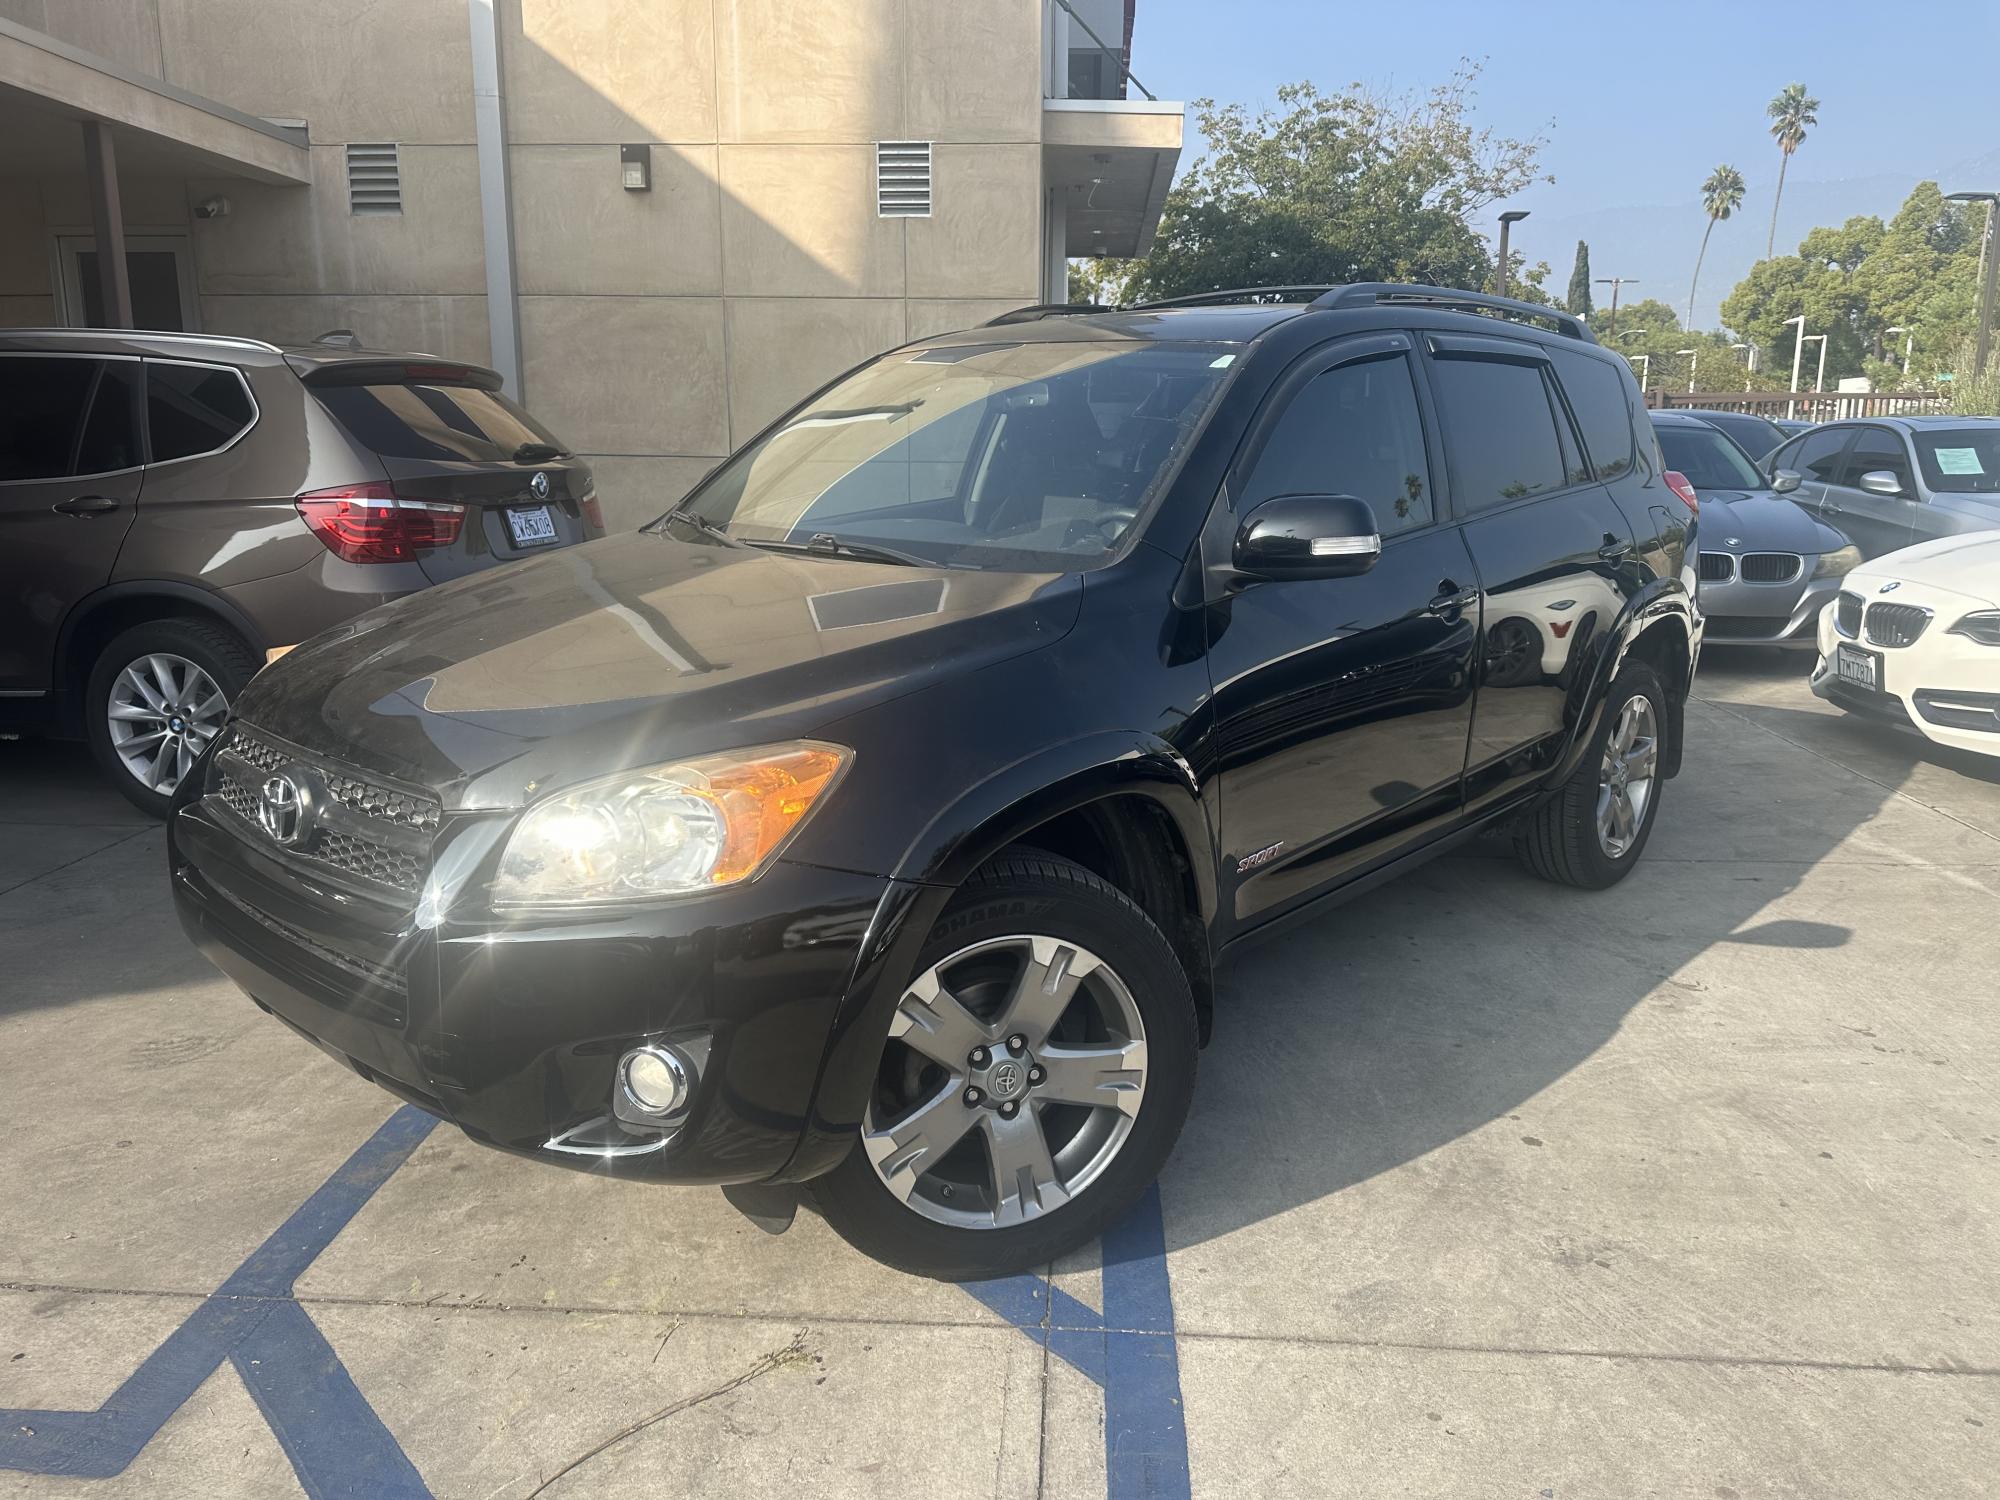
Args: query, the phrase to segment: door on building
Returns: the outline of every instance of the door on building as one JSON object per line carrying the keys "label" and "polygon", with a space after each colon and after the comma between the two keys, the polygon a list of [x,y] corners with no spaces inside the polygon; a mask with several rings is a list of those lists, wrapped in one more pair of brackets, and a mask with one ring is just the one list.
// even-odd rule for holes
{"label": "door on building", "polygon": [[[183,234],[126,235],[126,260],[133,307],[133,327],[140,329],[189,332],[200,330],[190,240]],[[92,235],[57,235],[57,256],[63,316],[68,327],[102,327],[107,325],[100,286],[96,242]]]}

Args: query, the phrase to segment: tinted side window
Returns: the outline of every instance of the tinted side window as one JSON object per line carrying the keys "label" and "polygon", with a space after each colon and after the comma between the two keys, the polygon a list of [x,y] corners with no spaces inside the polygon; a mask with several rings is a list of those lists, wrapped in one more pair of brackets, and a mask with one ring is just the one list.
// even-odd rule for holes
{"label": "tinted side window", "polygon": [[1316,376],[1295,393],[1271,431],[1244,488],[1243,509],[1280,494],[1351,494],[1370,503],[1383,536],[1430,524],[1434,516],[1422,424],[1411,375],[1405,358],[1393,356],[1342,365]]}
{"label": "tinted side window", "polygon": [[1566,479],[1555,419],[1540,365],[1455,356],[1438,358],[1434,365],[1456,495],[1465,510],[1481,509],[1562,487]]}
{"label": "tinted side window", "polygon": [[1906,496],[1914,494],[1912,468],[1901,438],[1886,428],[1862,428],[1854,446],[1840,465],[1840,477],[1836,482],[1848,487],[1858,487],[1862,474],[1883,469],[1895,474]]}
{"label": "tinted side window", "polygon": [[220,449],[251,424],[255,412],[241,376],[234,369],[149,361],[147,365],[147,407],[152,462],[159,463]]}
{"label": "tinted side window", "polygon": [[1634,430],[1620,371],[1597,358],[1555,349],[1550,354],[1560,382],[1581,431],[1594,477],[1600,480],[1614,480],[1632,472],[1635,456]]}
{"label": "tinted side window", "polygon": [[75,471],[80,475],[102,474],[135,467],[141,462],[138,437],[137,400],[141,365],[130,360],[105,362],[83,431]]}
{"label": "tinted side window", "polygon": [[76,441],[100,362],[88,359],[21,357],[0,357],[0,481],[60,478],[71,474]]}
{"label": "tinted side window", "polygon": [[1812,432],[1805,435],[1774,458],[1773,467],[1794,469],[1812,481],[1837,482],[1838,460],[1850,436],[1850,429],[1838,428]]}

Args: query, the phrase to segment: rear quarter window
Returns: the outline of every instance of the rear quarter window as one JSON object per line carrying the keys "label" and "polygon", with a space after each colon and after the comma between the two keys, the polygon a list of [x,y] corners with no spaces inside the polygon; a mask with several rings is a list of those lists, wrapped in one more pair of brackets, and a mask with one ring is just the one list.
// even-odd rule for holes
{"label": "rear quarter window", "polygon": [[436,383],[404,382],[348,385],[313,385],[314,395],[354,439],[383,457],[451,462],[506,462],[527,444],[568,451],[553,435],[503,394],[476,387]]}
{"label": "rear quarter window", "polygon": [[256,409],[241,374],[232,367],[148,361],[146,402],[151,462],[159,463],[213,452],[230,444],[255,421]]}
{"label": "rear quarter window", "polygon": [[1601,481],[1617,480],[1632,472],[1637,454],[1633,416],[1621,372],[1603,360],[1554,348],[1549,352],[1559,381],[1583,436],[1593,477]]}

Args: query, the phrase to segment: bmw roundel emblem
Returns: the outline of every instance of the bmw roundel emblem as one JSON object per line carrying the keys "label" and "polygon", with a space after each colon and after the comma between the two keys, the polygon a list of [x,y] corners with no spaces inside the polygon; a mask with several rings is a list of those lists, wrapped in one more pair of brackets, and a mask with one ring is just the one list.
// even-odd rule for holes
{"label": "bmw roundel emblem", "polygon": [[1897,590],[1900,586],[1900,581],[1893,580],[1883,584],[1878,591],[1880,593],[1888,593]]}
{"label": "bmw roundel emblem", "polygon": [[550,482],[546,472],[535,472],[530,481],[530,488],[534,496],[538,499],[546,499],[550,492]]}

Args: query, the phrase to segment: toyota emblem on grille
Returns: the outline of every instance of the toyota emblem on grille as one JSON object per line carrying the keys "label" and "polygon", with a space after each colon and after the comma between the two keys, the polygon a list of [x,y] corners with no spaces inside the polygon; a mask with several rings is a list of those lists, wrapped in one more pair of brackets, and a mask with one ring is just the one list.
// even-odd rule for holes
{"label": "toyota emblem on grille", "polygon": [[1887,593],[1897,590],[1900,586],[1900,581],[1892,580],[1881,585],[1878,593]]}
{"label": "toyota emblem on grille", "polygon": [[287,774],[279,774],[266,779],[260,788],[257,812],[260,825],[276,843],[289,847],[299,845],[308,831],[307,804],[300,785]]}
{"label": "toyota emblem on grille", "polygon": [[546,499],[550,492],[550,482],[546,472],[535,472],[530,481],[530,488],[534,496],[538,499]]}

